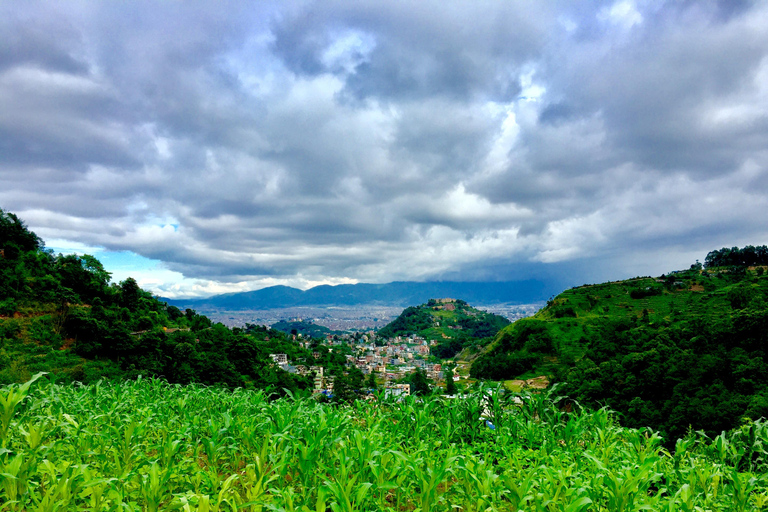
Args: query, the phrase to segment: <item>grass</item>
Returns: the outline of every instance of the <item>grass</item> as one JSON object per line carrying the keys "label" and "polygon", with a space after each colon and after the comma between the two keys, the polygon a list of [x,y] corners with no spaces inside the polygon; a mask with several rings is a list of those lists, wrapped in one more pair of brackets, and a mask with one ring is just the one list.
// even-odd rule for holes
{"label": "grass", "polygon": [[519,393],[522,391],[523,387],[519,379],[515,379],[511,380],[507,380],[502,383],[505,389],[512,392]]}

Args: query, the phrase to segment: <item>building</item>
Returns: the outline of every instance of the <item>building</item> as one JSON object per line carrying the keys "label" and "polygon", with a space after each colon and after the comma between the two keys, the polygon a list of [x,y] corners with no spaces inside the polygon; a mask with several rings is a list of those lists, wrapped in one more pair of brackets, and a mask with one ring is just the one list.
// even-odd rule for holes
{"label": "building", "polygon": [[286,354],[278,353],[280,354],[270,354],[270,356],[275,363],[279,365],[288,363],[288,359]]}
{"label": "building", "polygon": [[410,396],[410,384],[393,384],[387,386],[384,388],[385,396]]}

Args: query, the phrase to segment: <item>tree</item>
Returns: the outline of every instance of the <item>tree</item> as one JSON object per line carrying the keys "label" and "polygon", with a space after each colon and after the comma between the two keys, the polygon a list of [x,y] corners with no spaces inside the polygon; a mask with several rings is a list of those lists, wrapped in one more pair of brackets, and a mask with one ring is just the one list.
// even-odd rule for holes
{"label": "tree", "polygon": [[378,386],[376,380],[376,372],[377,371],[373,370],[369,373],[366,383],[366,387],[374,391],[378,389]]}
{"label": "tree", "polygon": [[130,277],[120,283],[121,305],[128,308],[131,312],[135,312],[138,306],[139,299],[141,296],[141,289],[135,279]]}
{"label": "tree", "polygon": [[44,244],[40,238],[34,233],[28,230],[23,221],[14,214],[0,209],[0,249],[3,249],[12,247],[23,252],[32,251],[39,249],[43,249]]}
{"label": "tree", "polygon": [[334,377],[333,390],[333,398],[336,403],[349,403],[355,400],[356,396],[354,389],[349,377],[346,374],[340,373]]}
{"label": "tree", "polygon": [[453,368],[450,366],[446,366],[444,370],[444,374],[446,382],[445,393],[448,395],[455,395],[457,391],[456,385],[453,378]]}
{"label": "tree", "polygon": [[175,321],[183,317],[184,315],[179,309],[178,307],[172,305],[168,305],[166,308],[166,312],[171,321]]}
{"label": "tree", "polygon": [[417,368],[416,371],[411,374],[409,380],[411,394],[421,396],[429,394],[431,390],[427,376],[425,372],[421,368]]}

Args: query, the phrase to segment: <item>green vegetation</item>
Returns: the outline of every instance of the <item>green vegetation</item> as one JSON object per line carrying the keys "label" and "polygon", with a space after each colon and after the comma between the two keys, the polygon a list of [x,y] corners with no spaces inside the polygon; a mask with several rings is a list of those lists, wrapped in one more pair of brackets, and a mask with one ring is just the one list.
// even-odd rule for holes
{"label": "green vegetation", "polygon": [[336,332],[324,326],[318,325],[310,321],[303,320],[301,321],[293,321],[281,320],[271,325],[272,329],[278,330],[287,334],[296,335],[300,335],[305,338],[326,338],[327,335],[336,333]]}
{"label": "green vegetation", "polygon": [[[310,353],[282,332],[259,325],[230,330],[189,309],[182,311],[151,296],[132,279],[114,284],[98,260],[88,255],[54,255],[15,215],[0,210],[0,509],[9,511],[104,510],[139,511],[414,511],[759,510],[768,508],[768,423],[758,417],[768,415],[768,279],[763,267],[745,267],[751,250],[730,249],[685,272],[566,290],[534,317],[503,328],[471,367],[473,376],[500,379],[545,373],[561,383],[546,391],[523,395],[485,388],[449,400],[433,392],[423,371],[408,376],[417,398],[357,400],[364,378],[359,370],[346,368],[345,349],[314,343]],[[403,314],[379,334],[392,336],[414,334],[441,341],[438,352],[445,354],[480,346],[508,321],[476,310],[461,301],[431,301]],[[311,378],[288,374],[271,362],[271,353],[285,353],[294,364],[319,365],[336,378],[332,405],[307,397]],[[609,404],[619,415],[604,408],[591,412],[582,404]]]}
{"label": "green vegetation", "polygon": [[763,266],[768,265],[768,246],[747,246],[741,249],[737,247],[730,248],[723,248],[720,250],[711,251],[706,257],[704,265],[705,268],[718,267],[726,267]]}
{"label": "green vegetation", "polygon": [[229,329],[190,309],[182,311],[156,299],[130,278],[118,284],[110,283],[110,275],[95,257],[88,255],[55,255],[13,214],[0,210],[0,384],[26,381],[36,372],[45,371],[57,382],[95,382],[103,378],[117,379],[136,378],[140,375],[161,377],[172,383],[199,383],[251,388],[272,388],[278,391],[308,389],[312,384],[310,377],[289,374],[274,365],[269,354],[285,352],[293,363],[326,367],[328,374],[336,376],[346,373],[346,360],[342,349],[332,352],[323,346],[306,351],[280,331],[251,325],[244,329]]}
{"label": "green vegetation", "polygon": [[447,364],[444,369],[445,383],[446,383],[445,388],[445,394],[450,395],[455,395],[458,390],[453,378],[454,376],[453,371],[453,367]]}
{"label": "green vegetation", "polygon": [[761,268],[732,267],[720,268],[695,264],[688,270],[654,278],[649,277],[575,288],[562,293],[532,318],[521,320],[501,331],[486,352],[476,359],[470,371],[474,377],[499,380],[545,374],[566,384],[562,391],[584,404],[607,405],[621,414],[623,424],[636,427],[647,426],[659,431],[669,443],[684,435],[689,428],[701,429],[712,435],[738,426],[745,417],[754,419],[768,415],[768,279]]}
{"label": "green vegetation", "polygon": [[436,357],[444,359],[453,357],[465,348],[476,349],[487,344],[498,331],[511,323],[506,318],[473,308],[462,300],[444,299],[433,299],[424,304],[407,308],[392,322],[378,331],[378,337],[383,338],[416,335],[430,341],[435,340],[439,342],[431,351]]}
{"label": "green vegetation", "polygon": [[141,380],[79,386],[38,383],[0,388],[0,433],[2,437],[0,502],[6,511],[275,511],[501,511],[547,511],[718,510],[741,511],[765,509],[768,498],[768,425],[758,421],[712,439],[691,432],[669,453],[652,431],[621,428],[608,410],[564,412],[552,393],[521,396],[518,404],[494,391],[484,391],[451,401],[438,396],[333,407],[308,399],[269,400],[263,392],[171,385],[161,380]]}

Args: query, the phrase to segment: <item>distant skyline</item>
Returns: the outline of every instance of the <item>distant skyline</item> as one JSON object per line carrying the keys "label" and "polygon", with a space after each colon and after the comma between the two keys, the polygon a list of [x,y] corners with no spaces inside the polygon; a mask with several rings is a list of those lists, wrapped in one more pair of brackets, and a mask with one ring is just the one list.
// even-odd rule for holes
{"label": "distant skyline", "polygon": [[118,281],[130,275],[156,294],[172,298],[251,290],[278,284],[297,287],[362,282],[539,279],[565,287],[685,268],[714,248],[768,242],[768,2],[725,1],[372,2],[203,2],[9,1],[0,3],[0,208],[16,213],[57,252],[94,253]]}

